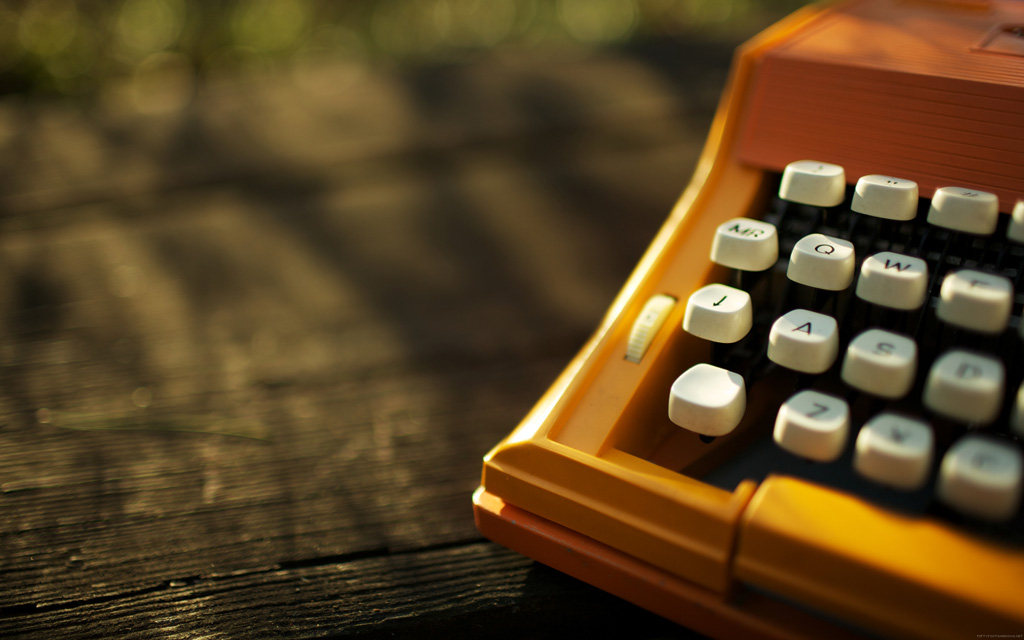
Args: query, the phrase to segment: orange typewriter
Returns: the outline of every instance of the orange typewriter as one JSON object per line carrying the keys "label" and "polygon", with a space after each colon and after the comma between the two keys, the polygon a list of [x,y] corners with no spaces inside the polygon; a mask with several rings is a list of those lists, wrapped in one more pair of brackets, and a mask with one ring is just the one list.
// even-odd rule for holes
{"label": "orange typewriter", "polygon": [[702,633],[720,637],[819,638],[971,638],[1024,636],[1024,318],[1024,1],[862,0],[804,9],[741,47],[694,178],[594,335],[523,422],[487,456],[474,504],[478,528],[489,538]]}

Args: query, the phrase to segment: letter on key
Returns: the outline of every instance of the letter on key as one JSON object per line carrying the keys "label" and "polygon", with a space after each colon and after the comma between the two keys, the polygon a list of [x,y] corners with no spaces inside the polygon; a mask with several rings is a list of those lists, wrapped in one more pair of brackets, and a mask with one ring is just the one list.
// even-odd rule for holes
{"label": "letter on key", "polygon": [[929,223],[954,230],[983,235],[991,234],[996,230],[999,214],[998,208],[999,204],[996,194],[966,188],[954,187],[941,187],[934,193],[927,219]]}
{"label": "letter on key", "polygon": [[708,364],[701,363],[693,366],[677,378],[671,387],[668,410],[670,421],[685,429],[705,436],[722,436],[734,430],[742,419],[746,406],[745,382],[739,374]]}
{"label": "letter on key", "polygon": [[778,364],[797,371],[813,374],[822,373],[830,368],[838,355],[838,325],[833,317],[803,309],[795,309],[777,319],[770,330],[767,354],[768,358]]}
{"label": "letter on key", "polygon": [[865,259],[857,282],[856,295],[867,302],[901,310],[911,310],[919,308],[923,305],[927,296],[928,278],[928,265],[923,259],[890,252],[881,252]]}
{"label": "letter on key", "polygon": [[916,215],[919,193],[918,183],[910,180],[880,175],[868,175],[860,178],[856,184],[850,210],[879,218],[904,221],[913,219]]}
{"label": "letter on key", "polygon": [[829,462],[839,457],[845,445],[850,422],[848,405],[843,399],[811,390],[804,390],[791,397],[780,407],[774,427],[773,439],[782,448],[798,456],[821,462]]}
{"label": "letter on key", "polygon": [[968,423],[987,424],[995,420],[999,413],[1003,396],[1005,375],[1002,362],[994,358],[961,350],[951,350],[939,357],[933,365],[927,378],[923,398],[924,404],[929,408],[948,417]]}
{"label": "letter on key", "polygon": [[788,278],[795,282],[817,288],[834,291],[839,291],[847,288],[853,280],[855,268],[854,247],[851,242],[816,233],[804,237],[796,243],[791,253],[790,261],[787,271]]}
{"label": "letter on key", "polygon": [[855,446],[854,469],[863,476],[876,482],[904,490],[914,490],[923,486],[927,480],[933,454],[934,440],[932,429],[927,423],[890,413],[882,413],[871,419],[859,432]]}
{"label": "letter on key", "polygon": [[944,456],[940,467],[937,490],[940,499],[964,513],[986,520],[1000,522],[1012,518],[1019,508],[1024,484],[1022,457],[1020,451],[1010,444],[976,435],[968,435],[957,441]]}
{"label": "letter on key", "polygon": [[786,166],[780,185],[779,197],[785,200],[822,207],[831,207],[841,203],[845,196],[845,172],[842,166],[810,160],[795,161]]}
{"label": "letter on key", "polygon": [[940,291],[940,299],[936,314],[942,320],[951,324],[982,333],[999,333],[1006,327],[1012,310],[1014,292],[1012,283],[1008,278],[975,270],[964,269],[949,274],[944,278]]}
{"label": "letter on key", "polygon": [[746,218],[734,218],[718,226],[712,245],[711,258],[713,262],[728,267],[746,271],[762,271],[768,269],[778,260],[778,238],[775,226],[767,222]]}
{"label": "letter on key", "polygon": [[851,386],[861,390],[884,398],[897,399],[906,395],[913,385],[917,368],[917,344],[909,337],[880,329],[870,329],[863,332],[851,341],[846,353],[841,372],[842,379]]}
{"label": "letter on key", "polygon": [[682,325],[684,330],[698,337],[718,343],[734,343],[743,338],[749,331],[752,325],[752,307],[750,295],[745,291],[720,284],[710,284],[693,293],[688,300]]}

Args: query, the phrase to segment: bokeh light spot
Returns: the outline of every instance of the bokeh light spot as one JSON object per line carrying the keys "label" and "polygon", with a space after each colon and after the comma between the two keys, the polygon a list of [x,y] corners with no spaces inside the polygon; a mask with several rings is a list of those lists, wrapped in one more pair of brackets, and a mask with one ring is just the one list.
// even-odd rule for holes
{"label": "bokeh light spot", "polygon": [[19,39],[26,50],[41,57],[46,57],[59,52],[69,45],[74,37],[78,23],[78,14],[75,4],[67,0],[36,0],[27,7],[22,15],[19,26]]}
{"label": "bokeh light spot", "polygon": [[559,16],[569,34],[581,42],[597,44],[623,40],[630,36],[636,25],[637,17],[637,4],[632,0],[559,0],[558,7]]}
{"label": "bokeh light spot", "polygon": [[181,32],[185,19],[185,6],[181,0],[127,0],[121,7],[116,20],[115,33],[120,45],[130,51],[146,54],[157,52],[172,46],[177,40]]}
{"label": "bokeh light spot", "polygon": [[282,51],[293,47],[306,30],[310,19],[310,8],[304,0],[248,0],[239,4],[232,18],[232,32],[236,45],[266,52]]}

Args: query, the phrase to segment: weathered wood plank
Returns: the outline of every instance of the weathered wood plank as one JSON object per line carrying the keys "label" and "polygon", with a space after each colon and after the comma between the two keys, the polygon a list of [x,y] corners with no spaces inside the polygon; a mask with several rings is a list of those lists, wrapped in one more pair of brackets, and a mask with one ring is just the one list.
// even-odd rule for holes
{"label": "weathered wood plank", "polygon": [[[79,431],[74,428],[110,428],[109,420],[82,425],[67,417],[69,429],[49,424],[4,434],[0,460],[3,476],[0,523],[0,570],[7,578],[4,603],[42,605],[107,596],[127,590],[150,588],[169,579],[184,579],[346,554],[398,552],[422,546],[477,538],[467,500],[477,481],[480,457],[492,443],[494,427],[523,411],[540,389],[516,382],[525,371],[541,379],[553,376],[561,362],[557,360],[528,367],[475,368],[462,374],[405,376],[340,386],[331,394],[317,388],[267,390],[255,403],[273,408],[263,416],[265,439],[240,438],[206,433],[159,432],[163,424],[139,420],[133,424],[150,431]],[[171,417],[166,427],[180,428]]]}
{"label": "weathered wood plank", "polygon": [[253,635],[295,638],[350,637],[376,638],[405,637],[430,638],[474,637],[507,638],[621,637],[626,638],[696,638],[693,634],[589,586],[486,542],[453,547],[303,566],[280,566],[201,578],[186,576],[144,589],[73,601],[40,608],[0,609],[0,635],[6,638],[34,637],[131,638],[249,637]]}
{"label": "weathered wood plank", "polygon": [[6,313],[0,321],[8,397],[22,412],[40,409],[95,413],[103,401],[118,402],[108,411],[133,407],[131,396],[139,386],[148,388],[150,408],[177,403],[183,410],[213,393],[235,391],[253,384],[276,385],[311,377],[359,372],[362,377],[392,366],[449,367],[475,362],[543,355],[546,344],[583,341],[675,197],[680,161],[673,156],[689,149],[680,142],[667,148],[642,149],[630,154],[590,147],[590,167],[583,162],[568,176],[543,163],[530,171],[472,156],[450,170],[446,180],[430,180],[393,169],[377,182],[348,183],[345,176],[315,189],[221,186],[117,203],[124,216],[111,215],[109,204],[71,208],[66,224],[11,232],[0,237],[1,272],[8,285],[0,293]]}
{"label": "weathered wood plank", "polygon": [[[612,150],[590,139],[587,158],[566,172],[550,160],[525,168],[488,153],[465,153],[442,171],[378,165],[376,179],[352,180],[345,170],[319,184],[218,185],[67,209],[62,224],[11,231],[0,239],[7,275],[7,318],[0,330],[0,392],[5,430],[0,433],[0,533],[4,547],[0,570],[18,576],[5,593],[11,606],[103,597],[182,576],[203,576],[317,557],[405,549],[474,537],[467,499],[477,480],[481,455],[513,426],[590,331],[675,196],[682,144]],[[629,223],[608,223],[626,210]]]}
{"label": "weathered wood plank", "polygon": [[[5,578],[0,634],[46,635],[58,628],[75,637],[241,635],[253,627],[295,637],[409,632],[443,635],[493,621],[510,636],[612,626],[619,611],[624,628],[635,615],[603,596],[477,539],[469,503],[484,452],[510,430],[589,334],[662,220],[692,169],[724,70],[724,55],[710,77],[719,85],[693,95],[680,89],[679,78],[621,54],[547,65],[511,60],[417,74],[365,77],[355,93],[323,92],[331,71],[311,94],[274,81],[207,89],[183,112],[153,115],[9,105],[0,114],[5,143],[0,158],[0,398],[0,574]],[[551,604],[555,593],[568,600],[570,614]],[[535,613],[547,631],[528,627]]]}

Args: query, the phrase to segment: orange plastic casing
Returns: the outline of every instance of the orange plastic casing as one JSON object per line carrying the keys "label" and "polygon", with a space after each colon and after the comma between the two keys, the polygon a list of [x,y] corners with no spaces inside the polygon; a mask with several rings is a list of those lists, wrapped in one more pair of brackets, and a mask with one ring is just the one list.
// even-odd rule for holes
{"label": "orange plastic casing", "polygon": [[699,477],[771,425],[772,384],[761,384],[751,392],[744,420],[734,433],[709,445],[668,421],[666,406],[671,381],[692,364],[709,360],[710,345],[680,330],[685,304],[676,304],[639,364],[624,359],[630,328],[651,295],[666,294],[680,300],[726,273],[707,259],[715,228],[732,217],[759,216],[765,207],[767,174],[807,157],[845,165],[848,177],[881,172],[918,180],[924,194],[935,187],[954,184],[996,192],[1004,212],[1024,195],[1024,57],[987,49],[1009,25],[1024,24],[1024,3],[866,0],[802,10],[741,46],[694,177],[591,339],[519,426],[485,457],[481,487],[473,497],[478,528],[490,538],[702,632],[727,637],[816,638],[878,634],[895,637],[963,638],[983,633],[1024,633],[1024,550],[984,541],[935,521],[896,514],[859,498],[793,478],[770,476],[760,484],[747,480],[730,492],[702,482]]}

